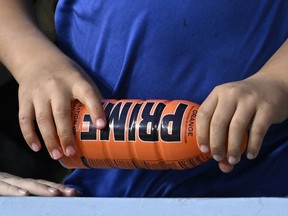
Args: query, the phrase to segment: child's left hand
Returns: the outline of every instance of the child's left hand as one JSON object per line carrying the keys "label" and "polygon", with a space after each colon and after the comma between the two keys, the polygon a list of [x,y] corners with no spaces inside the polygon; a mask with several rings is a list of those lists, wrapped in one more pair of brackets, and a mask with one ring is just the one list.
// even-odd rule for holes
{"label": "child's left hand", "polygon": [[219,162],[220,169],[224,172],[230,172],[233,168],[241,159],[241,147],[245,133],[249,128],[249,139],[246,154],[248,159],[252,159],[256,158],[267,130],[272,124],[281,122],[288,118],[287,100],[288,98],[288,88],[281,80],[274,75],[269,73],[260,73],[260,72],[242,81],[224,84],[216,87],[207,98],[200,107],[197,116],[197,139],[199,147],[202,151],[206,152],[210,150],[214,159]]}

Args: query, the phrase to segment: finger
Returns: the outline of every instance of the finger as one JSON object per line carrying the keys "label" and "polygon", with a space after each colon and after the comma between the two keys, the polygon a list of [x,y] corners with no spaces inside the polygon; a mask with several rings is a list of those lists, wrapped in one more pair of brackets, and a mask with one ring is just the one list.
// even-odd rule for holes
{"label": "finger", "polygon": [[213,115],[210,126],[210,146],[213,157],[217,162],[221,161],[226,157],[227,139],[229,125],[232,117],[236,109],[236,105],[233,100],[228,100],[230,101],[225,100],[221,99],[223,100],[219,100],[216,108]]}
{"label": "finger", "polygon": [[94,126],[98,129],[102,129],[106,126],[107,122],[106,116],[103,110],[102,104],[101,101],[101,97],[97,92],[96,90],[89,86],[87,86],[82,88],[81,91],[75,93],[76,98],[82,103],[85,105],[89,113]]}
{"label": "finger", "polygon": [[271,124],[271,117],[268,115],[269,111],[267,111],[264,107],[263,109],[259,109],[256,113],[252,122],[249,134],[249,139],[247,149],[247,158],[250,159],[254,159],[257,157],[265,135],[267,131]]}
{"label": "finger", "polygon": [[41,148],[41,143],[37,134],[35,130],[34,119],[35,121],[35,116],[34,111],[33,104],[28,101],[25,102],[20,99],[19,100],[19,126],[20,124],[21,131],[26,142],[32,150],[36,152],[40,150]]}
{"label": "finger", "polygon": [[200,150],[204,153],[206,153],[210,151],[209,145],[210,131],[210,123],[215,109],[217,105],[218,99],[212,95],[210,94],[202,104],[199,108],[197,113],[196,120],[196,129],[197,133],[196,134],[197,144]]}
{"label": "finger", "polygon": [[54,100],[52,100],[51,105],[55,123],[57,130],[57,132],[61,146],[66,156],[72,156],[76,153],[76,149],[75,138],[73,134],[71,119],[71,105],[70,101],[67,101],[67,98],[58,98]]}
{"label": "finger", "polygon": [[35,104],[35,108],[36,116],[37,123],[48,151],[53,159],[57,160],[61,158],[63,154],[59,141],[56,130],[55,126],[51,109],[51,106],[49,102],[43,103],[45,102],[42,102]]}
{"label": "finger", "polygon": [[3,196],[28,196],[31,194],[26,190],[21,188],[10,184],[5,182],[6,181],[0,181],[0,195]]}
{"label": "finger", "polygon": [[68,187],[62,184],[57,184],[59,183],[52,182],[45,180],[40,179],[42,180],[37,180],[38,182],[49,186],[53,188],[57,189],[61,192],[63,196],[70,196],[68,197],[77,196],[78,194],[78,193],[76,189]]}
{"label": "finger", "polygon": [[218,165],[221,171],[225,173],[229,173],[230,172],[234,169],[234,165],[232,165],[225,159],[223,160],[218,162]]}
{"label": "finger", "polygon": [[229,130],[228,138],[227,157],[228,160],[231,165],[235,165],[236,164],[240,161],[242,152],[241,151],[244,139],[244,136],[247,130],[248,126],[252,119],[255,113],[255,106],[249,106],[249,104],[253,104],[254,103],[249,103],[249,101],[245,101],[239,103],[230,123]]}
{"label": "finger", "polygon": [[37,182],[37,180],[26,178],[28,179],[22,178],[21,178],[14,176],[16,177],[5,178],[7,179],[1,180],[4,182],[12,186],[21,188],[22,190],[26,191],[30,194],[31,194],[39,196],[60,196],[61,194],[61,192],[56,188],[49,185],[43,184],[39,182]]}

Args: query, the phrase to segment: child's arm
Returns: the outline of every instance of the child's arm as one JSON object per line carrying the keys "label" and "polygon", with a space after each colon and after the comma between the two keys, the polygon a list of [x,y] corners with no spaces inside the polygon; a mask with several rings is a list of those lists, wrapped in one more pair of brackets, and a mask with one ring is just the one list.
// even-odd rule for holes
{"label": "child's arm", "polygon": [[19,84],[19,119],[22,132],[27,143],[34,151],[38,151],[41,146],[39,139],[35,133],[34,120],[36,120],[47,148],[52,158],[59,159],[64,154],[68,156],[75,154],[75,143],[72,130],[71,117],[71,100],[78,99],[87,106],[94,124],[100,129],[104,127],[106,123],[105,115],[100,102],[100,95],[96,87],[83,72],[79,66],[65,55],[41,33],[36,24],[34,16],[32,1],[26,0],[16,0],[10,1],[4,0],[0,0],[0,60],[11,72]]}
{"label": "child's arm", "polygon": [[[197,115],[197,139],[200,147],[204,152],[210,150],[213,156],[219,163],[220,169],[225,172],[231,171],[234,165],[240,161],[241,155],[240,147],[242,143],[244,134],[247,129],[250,129],[248,146],[246,154],[249,159],[254,159],[257,155],[260,149],[264,137],[268,129],[272,124],[282,122],[288,118],[288,111],[287,107],[288,93],[288,40],[281,46],[281,47],[262,68],[261,70],[252,76],[242,81],[229,83],[222,85],[216,87],[202,104]],[[225,144],[228,135],[228,146],[227,153]]]}

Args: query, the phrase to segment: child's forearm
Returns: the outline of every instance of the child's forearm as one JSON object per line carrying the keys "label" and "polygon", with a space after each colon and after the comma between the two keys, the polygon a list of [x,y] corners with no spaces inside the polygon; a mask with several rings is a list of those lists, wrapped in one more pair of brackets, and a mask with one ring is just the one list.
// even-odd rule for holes
{"label": "child's forearm", "polygon": [[16,0],[10,1],[4,0],[0,0],[0,60],[11,72],[18,82],[20,81],[24,71],[28,71],[33,64],[32,62],[36,62],[39,60],[49,59],[49,55],[54,58],[58,55],[62,56],[56,47],[45,36],[38,28],[33,9],[33,5],[31,0]]}

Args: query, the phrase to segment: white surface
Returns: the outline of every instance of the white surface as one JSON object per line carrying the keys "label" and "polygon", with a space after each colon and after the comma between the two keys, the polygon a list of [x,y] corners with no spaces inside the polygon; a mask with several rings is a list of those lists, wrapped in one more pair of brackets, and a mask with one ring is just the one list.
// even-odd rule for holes
{"label": "white surface", "polygon": [[55,198],[33,197],[0,197],[0,216],[21,216],[25,215],[36,216],[65,216],[70,216],[74,215],[85,216],[133,216],[179,216],[229,216],[271,216],[275,215],[280,216],[288,216],[288,198],[201,198],[200,199],[194,198],[185,199],[167,198]]}

